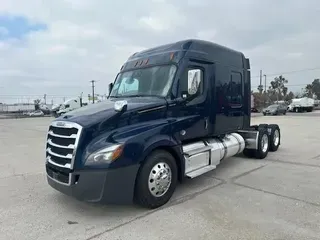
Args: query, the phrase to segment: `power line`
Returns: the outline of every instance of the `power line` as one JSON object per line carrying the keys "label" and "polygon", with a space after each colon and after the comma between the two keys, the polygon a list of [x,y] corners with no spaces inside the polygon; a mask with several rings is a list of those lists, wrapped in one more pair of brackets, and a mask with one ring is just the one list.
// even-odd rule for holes
{"label": "power line", "polygon": [[[281,75],[294,73],[307,71],[320,70],[320,67],[314,67],[316,68],[311,68],[296,70],[286,72],[267,74],[264,75],[271,76],[277,76]],[[250,78],[260,78],[260,75],[256,75],[258,76],[253,76]]]}

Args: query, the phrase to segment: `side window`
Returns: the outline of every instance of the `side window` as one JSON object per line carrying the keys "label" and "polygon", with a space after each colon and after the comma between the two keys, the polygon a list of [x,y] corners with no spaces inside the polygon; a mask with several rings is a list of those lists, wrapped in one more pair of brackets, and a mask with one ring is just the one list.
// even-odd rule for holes
{"label": "side window", "polygon": [[229,104],[234,105],[241,105],[242,103],[242,77],[241,73],[237,72],[231,72],[231,77],[229,85],[228,94],[228,96]]}
{"label": "side window", "polygon": [[190,95],[194,95],[195,94],[199,96],[203,94],[204,90],[203,71],[204,70],[194,67],[190,67],[186,69],[185,70],[180,79],[178,89],[178,97],[183,97],[182,95],[186,93]]}

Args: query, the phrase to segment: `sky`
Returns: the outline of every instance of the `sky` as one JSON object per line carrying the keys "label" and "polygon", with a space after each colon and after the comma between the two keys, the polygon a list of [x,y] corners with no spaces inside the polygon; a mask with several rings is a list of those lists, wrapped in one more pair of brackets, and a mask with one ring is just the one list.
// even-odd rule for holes
{"label": "sky", "polygon": [[320,0],[303,1],[299,0],[226,0],[222,1],[210,0],[119,0],[115,1],[95,0],[1,0],[0,7],[0,102],[24,101],[47,95],[48,100],[53,99],[55,103],[67,98],[78,96],[82,91],[85,97],[91,90],[91,80],[96,80],[96,93],[107,94],[109,83],[114,81],[115,76],[130,55],[143,49],[184,39],[193,38],[208,40],[243,52],[251,60],[252,89],[256,89],[259,82],[260,68],[267,77],[269,83],[276,75],[282,73],[289,80],[288,87],[294,92],[299,92],[304,84],[311,83],[313,79],[320,78]]}

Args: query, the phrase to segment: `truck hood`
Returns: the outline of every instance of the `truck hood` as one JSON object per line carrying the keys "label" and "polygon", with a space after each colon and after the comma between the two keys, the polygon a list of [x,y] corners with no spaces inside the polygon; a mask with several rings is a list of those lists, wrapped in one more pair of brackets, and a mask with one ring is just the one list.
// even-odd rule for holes
{"label": "truck hood", "polygon": [[[75,110],[69,112],[56,119],[58,120],[62,120],[74,122],[79,124],[84,127],[88,127],[101,122],[109,119],[113,117],[118,118],[122,115],[128,116],[128,114],[138,111],[150,109],[161,106],[167,106],[167,100],[155,97],[135,97],[133,98],[118,98],[110,99],[97,103],[88,105]],[[120,101],[125,99],[128,103],[126,112],[120,113],[114,110],[114,105],[116,101]]]}

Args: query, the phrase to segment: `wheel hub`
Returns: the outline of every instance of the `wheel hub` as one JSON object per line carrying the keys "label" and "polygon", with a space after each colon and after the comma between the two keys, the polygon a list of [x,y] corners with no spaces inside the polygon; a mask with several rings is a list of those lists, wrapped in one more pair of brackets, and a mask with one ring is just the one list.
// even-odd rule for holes
{"label": "wheel hub", "polygon": [[162,162],[157,164],[156,164],[152,169],[149,176],[149,180],[148,184],[149,190],[153,196],[158,197],[160,197],[164,195],[168,190],[171,184],[171,170],[168,164]]}

